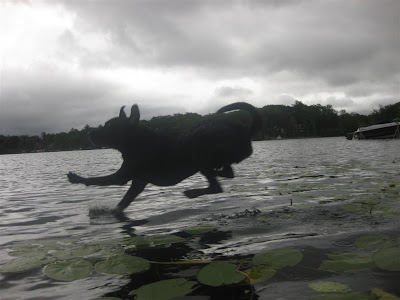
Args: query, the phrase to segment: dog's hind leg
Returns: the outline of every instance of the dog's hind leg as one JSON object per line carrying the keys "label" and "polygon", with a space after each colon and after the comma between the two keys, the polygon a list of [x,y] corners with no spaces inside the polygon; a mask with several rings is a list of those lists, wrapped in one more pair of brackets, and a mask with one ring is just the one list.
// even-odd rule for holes
{"label": "dog's hind leg", "polygon": [[222,177],[229,178],[233,178],[235,177],[234,174],[232,167],[229,165],[225,165],[220,169],[216,170],[216,175]]}
{"label": "dog's hind leg", "polygon": [[87,186],[94,185],[99,186],[120,185],[124,185],[130,180],[132,179],[127,176],[126,168],[123,164],[119,170],[116,173],[109,175],[97,177],[93,177],[85,178],[74,173],[70,172],[66,175],[71,183],[75,183],[75,184],[79,183],[84,184]]}
{"label": "dog's hind leg", "polygon": [[140,181],[134,179],[131,186],[123,198],[118,204],[116,208],[116,210],[122,211],[129,206],[132,201],[143,191],[147,184],[148,183]]}
{"label": "dog's hind leg", "polygon": [[209,187],[200,189],[193,189],[184,191],[184,194],[189,198],[194,198],[207,194],[211,194],[222,193],[223,191],[220,185],[215,176],[216,176],[216,172],[213,170],[204,170],[206,171],[201,171],[201,172],[207,179],[209,183]]}

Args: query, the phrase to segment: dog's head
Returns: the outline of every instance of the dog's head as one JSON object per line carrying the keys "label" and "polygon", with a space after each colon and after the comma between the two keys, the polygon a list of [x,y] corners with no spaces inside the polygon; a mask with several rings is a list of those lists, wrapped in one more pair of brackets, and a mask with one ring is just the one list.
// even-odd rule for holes
{"label": "dog's head", "polygon": [[107,121],[104,125],[90,132],[89,136],[92,142],[96,145],[102,147],[109,147],[121,150],[129,135],[130,131],[139,124],[140,114],[138,106],[136,104],[131,107],[131,114],[129,118],[126,115],[124,111],[124,105],[120,110],[119,116],[111,119]]}

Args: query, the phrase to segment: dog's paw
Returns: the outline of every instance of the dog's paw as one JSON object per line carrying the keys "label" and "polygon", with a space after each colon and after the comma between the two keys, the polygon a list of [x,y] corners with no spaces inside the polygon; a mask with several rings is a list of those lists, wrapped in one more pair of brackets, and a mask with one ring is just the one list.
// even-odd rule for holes
{"label": "dog's paw", "polygon": [[187,190],[183,192],[186,197],[191,198],[196,198],[202,195],[203,193],[198,192],[201,190],[197,189],[193,189],[191,190]]}
{"label": "dog's paw", "polygon": [[86,180],[82,177],[74,173],[70,172],[67,175],[68,179],[70,182],[71,183],[84,183],[85,181]]}

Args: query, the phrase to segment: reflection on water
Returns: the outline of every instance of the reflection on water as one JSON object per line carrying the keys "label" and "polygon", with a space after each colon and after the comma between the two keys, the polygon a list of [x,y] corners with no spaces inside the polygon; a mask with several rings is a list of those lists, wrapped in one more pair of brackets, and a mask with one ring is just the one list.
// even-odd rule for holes
{"label": "reflection on water", "polygon": [[[8,155],[0,156],[0,265],[11,260],[8,249],[10,243],[17,241],[67,237],[77,238],[87,243],[138,235],[181,232],[182,228],[206,222],[216,224],[219,230],[212,235],[193,241],[179,249],[153,251],[150,256],[166,259],[172,255],[177,259],[211,258],[238,255],[246,255],[281,245],[310,245],[316,242],[319,248],[340,247],[340,240],[347,240],[335,236],[397,229],[399,224],[399,188],[398,179],[400,172],[399,140],[381,141],[348,141],[343,138],[288,140],[255,142],[253,156],[235,167],[236,179],[220,179],[226,193],[203,196],[197,199],[188,199],[183,196],[183,191],[189,188],[206,186],[206,180],[198,174],[175,186],[162,188],[150,185],[131,205],[122,216],[114,216],[110,211],[122,198],[128,187],[90,187],[69,184],[66,175],[70,170],[85,176],[97,176],[115,172],[121,163],[120,153],[112,150],[104,150]],[[1,285],[0,290],[1,295],[13,295],[12,299],[91,299],[119,289],[130,282],[129,277],[113,276],[92,276],[82,280],[66,284],[45,278],[40,270],[33,270],[23,274],[0,274]],[[260,291],[260,295],[279,295],[279,280],[270,284],[270,289]],[[286,286],[296,294],[301,288],[301,282],[292,282]],[[377,204],[371,204],[372,199],[377,200]]]}

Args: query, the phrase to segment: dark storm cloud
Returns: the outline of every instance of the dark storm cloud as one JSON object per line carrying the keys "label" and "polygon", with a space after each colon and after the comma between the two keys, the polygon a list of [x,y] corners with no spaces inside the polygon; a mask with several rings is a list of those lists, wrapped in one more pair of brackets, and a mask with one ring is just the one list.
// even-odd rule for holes
{"label": "dark storm cloud", "polygon": [[106,1],[69,1],[65,4],[77,14],[79,24],[90,31],[97,31],[110,34],[110,40],[115,46],[109,55],[114,55],[113,63],[139,65],[145,64],[171,67],[196,67],[232,77],[290,70],[313,77],[322,77],[330,84],[339,86],[362,80],[389,78],[400,68],[396,58],[400,50],[400,42],[398,33],[399,23],[400,2],[384,0],[378,3],[374,1],[287,1],[283,2],[253,1],[116,1],[111,5]]}

